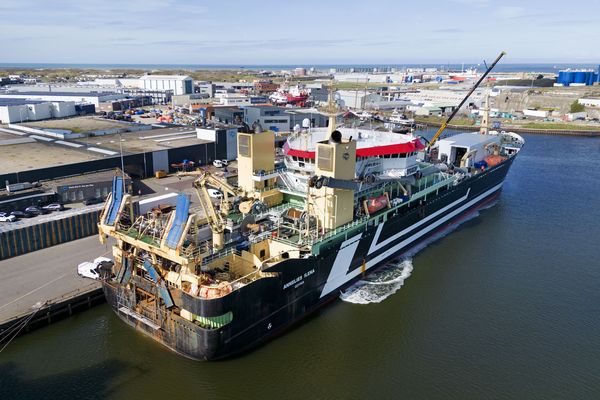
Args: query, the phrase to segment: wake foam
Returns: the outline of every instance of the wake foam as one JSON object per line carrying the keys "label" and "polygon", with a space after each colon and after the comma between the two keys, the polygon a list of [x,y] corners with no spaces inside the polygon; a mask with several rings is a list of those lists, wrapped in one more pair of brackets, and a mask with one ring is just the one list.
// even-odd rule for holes
{"label": "wake foam", "polygon": [[374,271],[369,273],[364,279],[360,280],[340,294],[340,299],[346,302],[357,304],[363,304],[380,303],[398,291],[403,285],[405,280],[411,275],[413,268],[412,257],[432,243],[446,236],[455,230],[462,224],[475,218],[481,215],[479,211],[493,207],[497,201],[495,200],[455,221],[450,225],[443,227],[438,231],[412,247],[398,258],[389,261],[383,266]]}
{"label": "wake foam", "polygon": [[357,304],[362,304],[379,303],[399,290],[411,273],[413,269],[411,258],[410,259],[396,260],[388,262],[385,266],[370,274],[364,280],[360,280],[340,295],[340,298],[344,301]]}

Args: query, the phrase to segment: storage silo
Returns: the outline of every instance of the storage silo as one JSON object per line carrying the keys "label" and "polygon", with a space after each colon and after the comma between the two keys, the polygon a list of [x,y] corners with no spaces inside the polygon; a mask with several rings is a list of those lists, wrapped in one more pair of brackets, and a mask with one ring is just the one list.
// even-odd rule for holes
{"label": "storage silo", "polygon": [[574,81],[571,83],[584,84],[586,83],[586,72],[584,71],[577,71],[575,72],[574,73]]}
{"label": "storage silo", "polygon": [[596,74],[592,71],[591,70],[588,74],[587,79],[588,77],[586,84],[589,86],[593,85],[593,84],[596,79]]}
{"label": "storage silo", "polygon": [[575,73],[574,71],[566,70],[562,70],[564,71],[559,71],[559,75],[558,82],[559,83],[563,84],[565,86],[569,86],[570,84],[575,82]]}

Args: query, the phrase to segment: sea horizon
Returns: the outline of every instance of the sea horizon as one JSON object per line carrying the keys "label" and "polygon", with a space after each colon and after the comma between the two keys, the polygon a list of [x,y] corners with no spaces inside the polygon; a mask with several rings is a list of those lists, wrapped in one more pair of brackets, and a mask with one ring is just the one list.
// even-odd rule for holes
{"label": "sea horizon", "polygon": [[[327,70],[333,68],[346,70],[352,68],[363,70],[374,69],[390,69],[395,68],[399,70],[410,68],[436,68],[440,70],[460,70],[475,67],[481,70],[485,69],[485,63],[389,63],[385,64],[373,63],[369,64],[361,63],[347,64],[343,63],[335,64],[312,64],[308,63],[290,64],[154,64],[104,63],[0,63],[0,70],[15,69],[68,69],[72,68],[81,69],[128,69],[151,70],[163,70],[176,69],[193,71],[198,70],[264,70],[268,71],[283,70],[298,68],[313,68],[317,70]],[[592,63],[507,63],[496,65],[495,72],[557,72],[563,69],[598,69],[600,65]]]}

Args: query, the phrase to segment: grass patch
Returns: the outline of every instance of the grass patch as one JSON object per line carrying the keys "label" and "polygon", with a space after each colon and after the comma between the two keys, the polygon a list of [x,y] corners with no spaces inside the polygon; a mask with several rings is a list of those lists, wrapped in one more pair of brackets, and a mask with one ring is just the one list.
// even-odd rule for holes
{"label": "grass patch", "polygon": [[364,92],[365,87],[370,88],[379,88],[383,86],[388,86],[391,84],[379,83],[371,83],[367,82],[365,85],[364,79],[363,81],[353,82],[339,82],[339,81],[334,83],[335,88],[339,90],[349,90],[356,89],[360,91],[362,89]]}
{"label": "grass patch", "polygon": [[[415,117],[415,122],[420,123],[427,123],[440,124],[448,118],[446,117],[441,118],[433,116],[426,117]],[[474,126],[476,120],[471,118],[455,118],[450,121],[450,125],[467,126]]]}
{"label": "grass patch", "polygon": [[523,124],[518,126],[522,128],[536,129],[557,130],[590,131],[600,131],[600,126],[594,126],[574,124],[564,123],[543,123],[529,123]]}

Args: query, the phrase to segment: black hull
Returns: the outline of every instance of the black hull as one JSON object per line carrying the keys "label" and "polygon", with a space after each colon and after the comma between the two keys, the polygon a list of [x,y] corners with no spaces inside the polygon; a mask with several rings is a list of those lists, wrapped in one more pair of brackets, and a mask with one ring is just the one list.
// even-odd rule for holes
{"label": "black hull", "polygon": [[125,309],[135,309],[136,303],[131,287],[134,285],[150,292],[154,290],[152,283],[138,276],[133,276],[128,286],[105,281],[104,288],[107,299],[121,319],[173,350],[187,357],[198,360],[211,360],[228,357],[252,348],[280,333],[327,303],[339,297],[340,290],[351,285],[361,278],[363,271],[370,271],[384,264],[386,260],[399,256],[437,231],[457,221],[496,197],[515,157],[511,157],[500,164],[427,198],[423,205],[410,208],[401,213],[373,219],[367,227],[356,231],[348,230],[346,236],[321,245],[318,257],[285,260],[264,271],[275,272],[272,277],[260,279],[219,299],[198,299],[172,287],[170,291],[176,305],[197,315],[216,317],[232,312],[231,322],[217,329],[205,329],[164,308],[149,313],[132,315]]}

